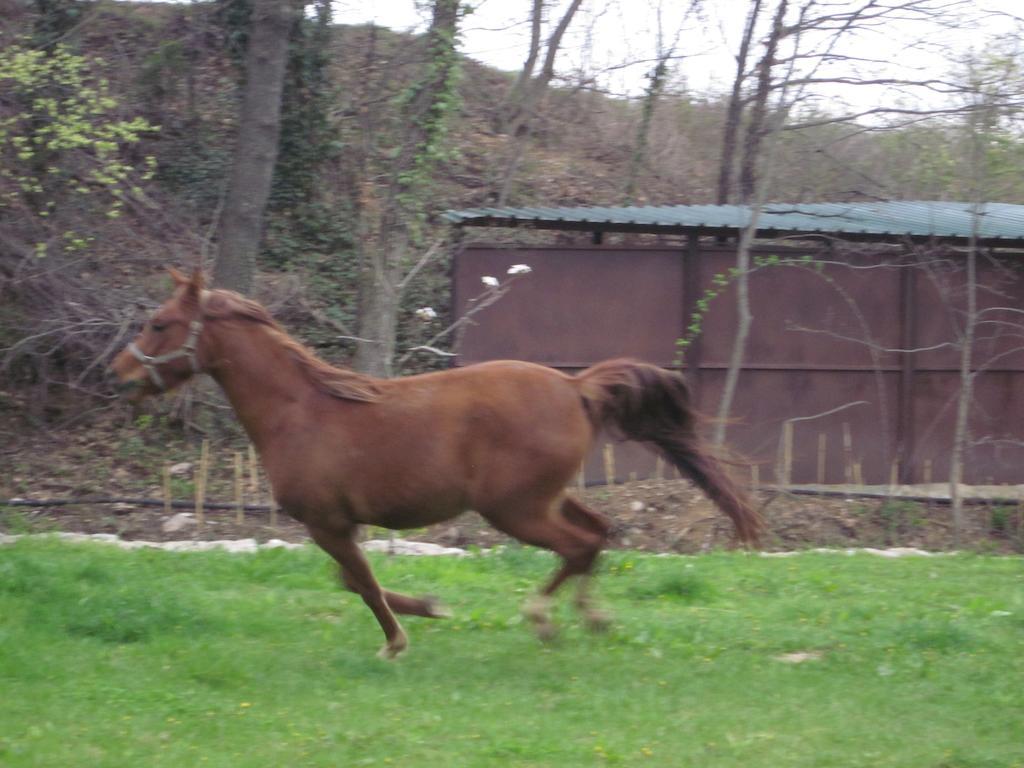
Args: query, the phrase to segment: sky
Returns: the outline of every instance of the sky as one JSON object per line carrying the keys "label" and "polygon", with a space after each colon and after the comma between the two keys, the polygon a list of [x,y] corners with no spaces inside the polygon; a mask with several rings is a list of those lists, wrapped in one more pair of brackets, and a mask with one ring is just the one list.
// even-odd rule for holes
{"label": "sky", "polygon": [[[703,18],[684,17],[688,4],[683,0],[585,0],[564,42],[557,66],[559,75],[576,80],[581,72],[598,73],[596,85],[610,93],[635,96],[642,92],[660,34],[661,44],[686,57],[677,62],[676,79],[692,93],[726,92],[736,69],[733,59],[750,0],[705,0]],[[888,22],[884,27],[861,31],[846,40],[843,54],[890,61],[885,74],[905,78],[948,77],[951,56],[983,48],[991,35],[1013,28],[1005,17],[992,16],[975,24],[942,29],[916,22]],[[462,52],[475,60],[512,72],[521,68],[528,47],[530,0],[471,0],[475,11],[464,21]],[[429,2],[410,0],[334,0],[335,22],[345,24],[373,22],[402,32],[426,27]],[[844,102],[840,107],[856,111],[897,99],[918,98],[891,87],[844,87],[824,90],[824,99]],[[964,6],[976,14],[981,11],[1004,12],[1024,16],[1024,0],[972,0]],[[568,0],[552,0],[550,16],[557,19]],[[945,98],[929,92],[920,96],[930,103],[939,103]],[[845,0],[818,0],[820,6],[843,6]],[[858,68],[849,63],[842,65],[842,74],[851,74]],[[860,65],[860,71],[878,72],[878,65]]]}

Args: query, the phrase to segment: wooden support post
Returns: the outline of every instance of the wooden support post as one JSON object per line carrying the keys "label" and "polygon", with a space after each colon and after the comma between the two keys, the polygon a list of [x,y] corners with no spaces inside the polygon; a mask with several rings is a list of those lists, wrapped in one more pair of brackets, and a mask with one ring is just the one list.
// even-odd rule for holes
{"label": "wooden support post", "polygon": [[783,423],[782,436],[782,478],[781,482],[784,487],[790,486],[792,481],[793,438],[793,424],[790,420]]}
{"label": "wooden support post", "polygon": [[259,464],[254,446],[251,443],[248,447],[249,481],[249,489],[250,497],[254,499],[258,498],[259,488]]}
{"label": "wooden support post", "polygon": [[889,482],[890,488],[890,493],[892,493],[899,484],[900,472],[899,474],[900,466],[900,462],[898,458],[891,461]]}
{"label": "wooden support post", "polygon": [[173,508],[172,501],[170,479],[170,465],[164,464],[162,472],[162,489],[165,515],[170,516]]}
{"label": "wooden support post", "polygon": [[818,435],[817,456],[817,463],[816,482],[820,485],[824,485],[826,480],[827,438],[827,434],[823,432]]}
{"label": "wooden support post", "polygon": [[655,470],[655,479],[659,481],[664,480],[664,459],[660,456],[656,457]]}
{"label": "wooden support post", "polygon": [[209,464],[209,440],[205,438],[202,442],[199,465],[195,483],[195,513],[197,528],[202,529],[205,522],[205,515],[204,504]]}
{"label": "wooden support post", "polygon": [[844,480],[846,484],[855,483],[853,471],[852,437],[849,422],[843,422],[842,427],[842,437],[844,460]]}
{"label": "wooden support post", "polygon": [[604,464],[606,484],[610,486],[615,484],[615,467],[614,446],[610,443],[606,443],[604,447]]}
{"label": "wooden support post", "polygon": [[241,452],[234,452],[235,491],[236,523],[241,524],[244,520],[244,477],[243,458]]}
{"label": "wooden support post", "polygon": [[932,484],[932,463],[931,459],[925,459],[923,463],[922,480],[924,484]]}
{"label": "wooden support post", "polygon": [[858,459],[853,462],[853,483],[858,486],[863,486],[864,483],[861,463]]}
{"label": "wooden support post", "polygon": [[1017,512],[1017,533],[1018,545],[1024,547],[1024,496],[1020,496],[1018,501]]}
{"label": "wooden support post", "polygon": [[751,465],[751,492],[754,493],[758,492],[760,483],[759,480],[759,465],[755,463]]}

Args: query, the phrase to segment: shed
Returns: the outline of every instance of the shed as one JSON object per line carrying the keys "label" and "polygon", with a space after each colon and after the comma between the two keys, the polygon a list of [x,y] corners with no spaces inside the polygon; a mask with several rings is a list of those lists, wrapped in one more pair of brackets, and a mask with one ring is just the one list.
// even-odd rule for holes
{"label": "shed", "polygon": [[[728,429],[729,445],[759,466],[762,480],[837,483],[861,478],[866,483],[939,481],[947,477],[966,315],[965,254],[973,242],[978,248],[978,315],[972,360],[975,388],[970,417],[972,445],[967,458],[966,482],[1024,483],[1024,205],[907,201],[879,202],[768,204],[759,212],[750,287],[754,319]],[[737,240],[754,215],[748,206],[686,206],[483,208],[445,212],[444,218],[463,232],[453,265],[453,311],[463,313],[480,292],[480,277],[503,274],[510,264],[528,263],[534,272],[474,319],[459,347],[458,365],[499,358],[527,359],[572,372],[612,356],[633,356],[685,372],[703,413],[716,413],[735,331],[734,266]],[[567,244],[525,245],[512,229],[592,233]],[[618,479],[652,474],[654,458],[634,450],[619,454]],[[791,466],[778,462],[779,443],[787,428],[794,434]],[[590,481],[604,476],[600,460],[588,463]]]}

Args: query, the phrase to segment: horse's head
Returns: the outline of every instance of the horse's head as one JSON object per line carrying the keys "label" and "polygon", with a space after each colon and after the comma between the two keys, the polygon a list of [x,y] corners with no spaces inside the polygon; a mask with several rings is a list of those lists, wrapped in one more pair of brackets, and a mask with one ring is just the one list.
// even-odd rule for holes
{"label": "horse's head", "polygon": [[169,271],[175,283],[174,293],[149,319],[140,334],[114,358],[109,368],[119,381],[121,389],[137,400],[146,396],[174,389],[202,370],[199,342],[203,327],[202,311],[203,279],[200,271],[196,269],[191,278],[170,267]]}

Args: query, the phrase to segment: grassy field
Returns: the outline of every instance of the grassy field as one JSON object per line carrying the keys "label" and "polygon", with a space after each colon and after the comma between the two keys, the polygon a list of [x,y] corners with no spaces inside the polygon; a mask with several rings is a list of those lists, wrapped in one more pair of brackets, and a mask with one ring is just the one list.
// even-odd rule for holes
{"label": "grassy field", "polygon": [[[902,559],[812,554],[782,560],[723,553],[691,558],[660,558],[613,552],[604,562],[597,590],[618,618],[609,634],[587,635],[567,604],[558,609],[563,631],[556,645],[541,647],[518,618],[518,606],[554,564],[550,557],[526,548],[464,559],[373,558],[382,583],[400,590],[441,594],[457,614],[449,621],[406,619],[412,649],[396,663],[374,658],[381,637],[372,616],[356,597],[338,591],[327,558],[312,548],[254,554],[126,552],[105,546],[28,541],[0,548],[0,765],[5,766],[642,766],[928,766],[954,768],[1024,765],[1024,565],[1020,559],[959,556]],[[817,656],[798,664],[778,659],[799,651]]]}

